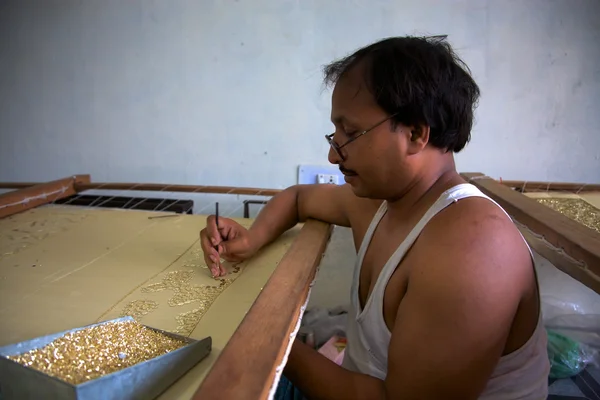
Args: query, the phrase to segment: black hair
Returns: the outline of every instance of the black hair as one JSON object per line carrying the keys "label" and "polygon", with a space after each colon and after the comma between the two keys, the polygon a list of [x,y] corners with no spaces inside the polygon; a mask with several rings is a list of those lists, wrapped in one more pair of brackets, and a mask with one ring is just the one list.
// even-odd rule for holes
{"label": "black hair", "polygon": [[324,66],[325,84],[335,84],[348,70],[364,61],[364,80],[378,105],[387,113],[396,115],[392,120],[408,126],[430,126],[429,143],[438,148],[456,153],[462,150],[470,140],[475,110],[480,94],[479,87],[471,76],[468,66],[456,55],[444,36],[415,37],[414,36],[387,38],[367,46],[344,58]]}

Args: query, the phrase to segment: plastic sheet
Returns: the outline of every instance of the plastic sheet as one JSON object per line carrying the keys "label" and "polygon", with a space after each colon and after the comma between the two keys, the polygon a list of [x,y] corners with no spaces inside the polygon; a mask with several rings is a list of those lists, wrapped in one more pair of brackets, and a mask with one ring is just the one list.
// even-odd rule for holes
{"label": "plastic sheet", "polygon": [[306,311],[302,320],[302,325],[300,329],[299,336],[305,338],[305,342],[316,348],[319,348],[334,336],[345,337],[345,332],[348,318],[347,307],[339,307],[332,309],[326,309],[315,307]]}
{"label": "plastic sheet", "polygon": [[548,353],[551,365],[550,378],[566,378],[577,375],[590,364],[600,367],[600,314],[596,314],[584,309],[581,305],[568,302],[552,296],[543,296],[542,301],[544,324],[548,334]]}

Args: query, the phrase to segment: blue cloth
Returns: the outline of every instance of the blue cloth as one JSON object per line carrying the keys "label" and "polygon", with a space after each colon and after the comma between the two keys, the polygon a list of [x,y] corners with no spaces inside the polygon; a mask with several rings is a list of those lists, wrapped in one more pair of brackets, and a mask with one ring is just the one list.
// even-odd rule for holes
{"label": "blue cloth", "polygon": [[299,389],[294,386],[291,381],[289,381],[286,377],[282,375],[279,382],[274,396],[274,400],[303,400],[304,398],[303,394],[301,393]]}

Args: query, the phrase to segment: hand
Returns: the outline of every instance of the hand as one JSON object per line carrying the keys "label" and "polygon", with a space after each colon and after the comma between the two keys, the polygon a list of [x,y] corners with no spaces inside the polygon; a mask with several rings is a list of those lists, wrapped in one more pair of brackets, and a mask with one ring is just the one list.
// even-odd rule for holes
{"label": "hand", "polygon": [[226,269],[220,263],[221,258],[231,262],[240,262],[246,260],[256,253],[257,250],[247,229],[229,218],[219,217],[219,225],[217,229],[215,216],[211,215],[207,218],[207,223],[205,228],[201,230],[200,235],[201,246],[204,253],[204,259],[214,277],[226,276]]}

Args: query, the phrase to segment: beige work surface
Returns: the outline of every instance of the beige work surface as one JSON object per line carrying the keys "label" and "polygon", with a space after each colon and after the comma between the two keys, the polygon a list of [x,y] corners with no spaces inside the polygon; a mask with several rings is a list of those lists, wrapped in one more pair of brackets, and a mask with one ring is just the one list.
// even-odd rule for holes
{"label": "beige work surface", "polygon": [[[171,387],[161,398],[190,398],[247,312],[299,231],[299,226],[293,229],[248,261],[237,266],[228,265],[230,272],[223,281],[213,279],[204,262],[199,242],[199,232],[205,225],[206,215],[187,215],[149,219],[157,213],[111,209],[96,209],[54,205],[34,209],[0,220],[0,346],[131,314],[143,324],[199,339],[211,335],[214,347],[210,356],[202,361]],[[238,219],[243,226],[250,226],[252,219]]]}

